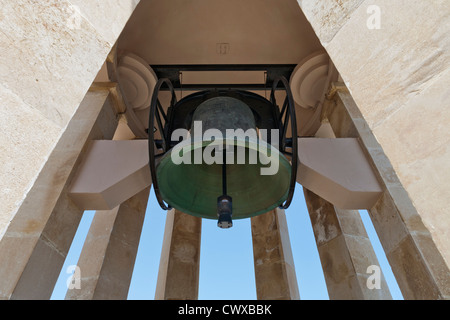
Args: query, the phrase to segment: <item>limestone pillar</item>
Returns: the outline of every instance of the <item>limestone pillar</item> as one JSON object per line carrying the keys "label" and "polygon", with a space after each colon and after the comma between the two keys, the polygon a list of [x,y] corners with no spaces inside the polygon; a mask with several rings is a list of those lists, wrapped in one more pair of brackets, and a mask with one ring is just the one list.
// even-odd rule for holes
{"label": "limestone pillar", "polygon": [[380,278],[372,281],[379,281],[379,289],[367,285],[368,281],[372,284],[370,277],[373,271],[370,267],[379,268],[379,263],[358,211],[337,209],[330,203],[308,190],[304,189],[305,200],[308,208],[327,286],[330,300],[391,300],[392,297],[384,277],[380,272]]}
{"label": "limestone pillar", "polygon": [[10,261],[11,265],[0,263],[0,274],[6,274],[0,281],[3,298],[22,299],[48,299],[50,296],[78,225],[76,221],[81,220],[81,210],[75,207],[68,198],[64,191],[83,154],[84,147],[89,138],[105,136],[111,136],[117,123],[116,118],[116,111],[108,90],[88,92],[40,174],[36,183],[30,190],[19,211],[9,225],[3,237],[0,241],[0,255],[6,258],[1,262]]}
{"label": "limestone pillar", "polygon": [[384,190],[382,197],[378,202],[369,212],[376,230],[399,286],[405,299],[450,299],[450,272],[429,231],[425,226],[420,216],[387,157],[372,133],[370,129],[349,92],[342,85],[327,104],[326,116],[337,137],[355,137],[359,139],[381,183]]}
{"label": "limestone pillar", "polygon": [[[448,213],[450,170],[450,110],[447,103],[450,92],[450,36],[444,25],[449,25],[450,7],[447,1],[434,1],[430,2],[402,0],[349,0],[343,1],[297,0],[301,8],[349,89],[365,120],[365,125],[370,128],[394,169],[398,178],[410,197],[420,218],[431,234],[435,245],[449,266],[450,262],[450,219]],[[429,261],[429,265],[437,265],[434,261]]]}
{"label": "limestone pillar", "polygon": [[155,300],[194,300],[198,299],[201,234],[202,219],[197,217],[192,216],[173,209],[167,213],[166,223],[162,250],[156,290]]}
{"label": "limestone pillar", "polygon": [[[84,245],[77,265],[80,272],[80,288],[69,289],[66,295],[66,300],[126,300],[139,244],[150,188],[147,188],[112,210],[96,212]],[[76,283],[75,279],[71,282]]]}
{"label": "limestone pillar", "polygon": [[[55,285],[84,211],[75,205],[68,196],[68,188],[86,151],[90,140],[112,139],[117,127],[117,110],[109,89],[104,90],[89,91],[79,108],[80,115],[76,124],[70,132],[71,139],[73,139],[73,146],[84,144],[72,168],[71,172],[55,205],[40,237],[12,294],[11,299],[37,299],[41,300],[50,298]],[[72,164],[73,160],[67,163],[67,165]]]}
{"label": "limestone pillar", "polygon": [[0,112],[0,144],[2,149],[0,153],[0,188],[2,192],[0,209],[0,299],[9,299],[44,228],[70,172],[72,165],[68,164],[80,150],[73,146],[69,132],[77,126],[77,109],[138,2],[134,0],[99,1],[94,4],[90,1],[51,0],[44,2],[26,1],[2,1],[2,15],[9,18],[0,22],[0,45],[3,49],[0,67],[0,98],[2,105]]}
{"label": "limestone pillar", "polygon": [[299,300],[300,298],[292,253],[290,243],[287,223],[284,210],[276,209],[265,214],[251,218],[251,224],[253,247],[256,287],[258,300]]}

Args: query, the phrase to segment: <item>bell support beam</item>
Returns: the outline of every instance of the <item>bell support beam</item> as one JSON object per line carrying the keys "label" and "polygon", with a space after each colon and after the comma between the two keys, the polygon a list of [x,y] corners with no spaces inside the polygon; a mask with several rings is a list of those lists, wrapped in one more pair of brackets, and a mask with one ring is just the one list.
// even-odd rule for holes
{"label": "bell support beam", "polygon": [[73,287],[68,289],[65,300],[126,300],[127,298],[137,253],[149,195],[150,186],[112,210],[100,211],[96,212],[87,236],[77,265],[78,271],[73,274],[79,279],[72,278]]}
{"label": "bell support beam", "polygon": [[[159,79],[164,78],[168,78],[174,86],[175,90],[195,90],[216,89],[221,88],[226,89],[263,90],[271,88],[275,79],[280,76],[285,76],[288,80],[296,65],[280,64],[259,65],[239,64],[211,64],[209,65],[151,65],[152,68],[156,73]],[[217,84],[189,82],[186,75],[191,72],[196,73],[215,72],[232,72],[235,74],[249,72],[247,73],[256,72],[266,73],[265,84],[258,80],[258,83],[239,83]],[[191,77],[194,79],[202,77]],[[264,81],[264,76],[260,78]],[[168,90],[164,88],[163,90]]]}
{"label": "bell support beam", "polygon": [[[352,138],[338,139],[299,138],[299,168],[296,181],[341,209],[367,209],[372,207],[382,194],[382,189],[357,139]],[[99,140],[91,143],[86,156],[69,190],[70,197],[81,208],[88,210],[110,210],[133,195],[150,185],[151,181],[150,172],[148,166],[147,140],[117,141],[109,141]]]}
{"label": "bell support beam", "polygon": [[276,209],[267,213],[251,218],[251,224],[254,260],[255,276],[257,295],[257,300],[299,300],[300,297],[293,258],[290,243],[286,218],[284,210],[280,209]]}
{"label": "bell support beam", "polygon": [[358,138],[383,188],[383,193],[379,200],[369,211],[371,218],[394,274],[405,299],[450,299],[450,272],[446,263],[433,240],[432,236],[424,224],[412,201],[400,181],[392,165],[370,129],[367,123],[346,87],[342,84],[338,84],[329,96],[324,111],[324,118],[328,120],[334,132],[335,136],[339,138],[346,137]]}
{"label": "bell support beam", "polygon": [[201,238],[202,219],[181,212],[175,209],[171,209],[167,214],[164,236],[155,296],[155,300],[198,300]]}

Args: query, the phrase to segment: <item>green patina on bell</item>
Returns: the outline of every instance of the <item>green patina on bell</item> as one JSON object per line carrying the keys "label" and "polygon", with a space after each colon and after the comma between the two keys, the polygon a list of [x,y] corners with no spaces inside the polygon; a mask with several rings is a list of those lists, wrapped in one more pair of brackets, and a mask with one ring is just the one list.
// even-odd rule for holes
{"label": "green patina on bell", "polygon": [[[233,219],[242,219],[265,213],[281,205],[287,198],[290,184],[291,168],[290,162],[276,149],[271,147],[257,136],[238,134],[232,137],[226,135],[228,129],[234,130],[241,129],[240,133],[247,132],[257,132],[253,113],[247,105],[238,99],[227,97],[217,97],[208,100],[201,104],[194,113],[189,138],[180,143],[164,156],[157,167],[157,177],[161,194],[167,203],[173,207],[185,213],[208,219],[218,219],[218,204],[225,199],[232,199],[232,213]],[[210,155],[216,159],[221,159],[225,153],[225,168],[222,162],[209,164],[205,156]],[[226,143],[230,146],[226,152],[222,152],[221,148]],[[216,136],[211,139],[211,129],[215,129]],[[180,156],[186,161],[180,163]],[[224,139],[216,139],[219,134]]]}

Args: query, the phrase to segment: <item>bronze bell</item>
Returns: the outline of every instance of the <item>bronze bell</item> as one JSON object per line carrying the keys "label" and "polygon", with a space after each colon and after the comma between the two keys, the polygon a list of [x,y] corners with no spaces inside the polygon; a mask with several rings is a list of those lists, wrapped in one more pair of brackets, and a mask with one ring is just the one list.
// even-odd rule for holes
{"label": "bronze bell", "polygon": [[160,193],[170,206],[188,214],[209,219],[219,219],[218,225],[222,228],[232,227],[232,219],[242,219],[265,213],[281,205],[288,198],[291,174],[291,164],[283,154],[263,140],[255,124],[255,118],[252,111],[244,102],[231,97],[220,96],[209,99],[198,106],[192,118],[191,129],[185,140],[174,147],[161,159],[156,170]]}

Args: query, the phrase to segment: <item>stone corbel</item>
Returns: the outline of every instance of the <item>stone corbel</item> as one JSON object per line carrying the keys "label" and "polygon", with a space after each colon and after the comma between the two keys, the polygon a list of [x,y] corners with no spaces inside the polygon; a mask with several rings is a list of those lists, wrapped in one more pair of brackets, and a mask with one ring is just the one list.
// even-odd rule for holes
{"label": "stone corbel", "polygon": [[148,149],[148,140],[142,140],[120,141],[100,140],[91,142],[84,159],[69,188],[69,196],[76,205],[82,209],[87,210],[111,210],[151,185],[151,177],[149,168]]}
{"label": "stone corbel", "polygon": [[354,138],[329,139],[325,138],[298,138],[298,148],[299,164],[297,176],[297,182],[309,190],[341,209],[357,210],[370,209],[374,206],[381,196],[383,190],[360,144],[358,139]]}

